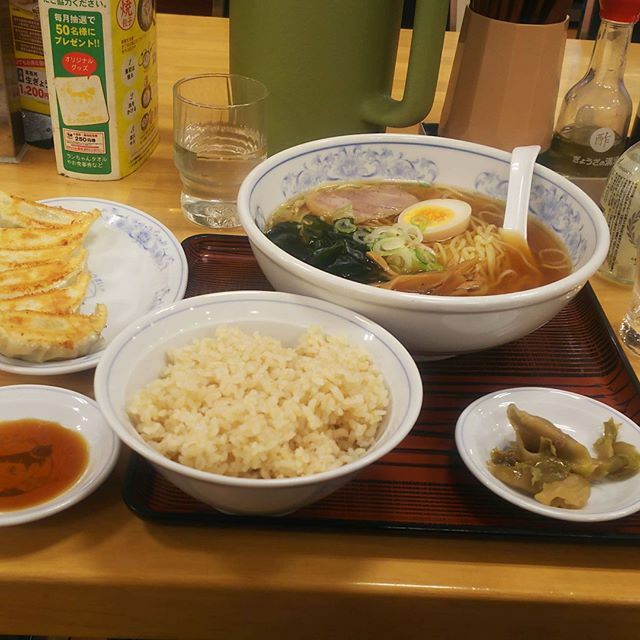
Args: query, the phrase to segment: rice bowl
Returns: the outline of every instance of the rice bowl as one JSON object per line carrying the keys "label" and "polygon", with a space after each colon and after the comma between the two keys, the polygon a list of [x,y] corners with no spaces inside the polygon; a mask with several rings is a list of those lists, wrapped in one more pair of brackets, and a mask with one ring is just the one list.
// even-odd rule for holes
{"label": "rice bowl", "polygon": [[[405,438],[415,423],[422,406],[422,381],[416,364],[404,347],[388,332],[371,321],[347,309],[317,299],[275,292],[253,291],[234,291],[190,298],[143,317],[125,329],[108,348],[96,371],[94,385],[96,399],[108,423],[124,443],[144,458],[169,481],[191,496],[223,512],[256,515],[281,515],[316,501],[331,493],[347,482],[363,469],[387,454]],[[221,325],[233,325],[248,333],[258,333],[278,340],[290,348],[310,327],[319,326],[327,335],[338,336],[364,351],[382,374],[389,397],[389,403],[373,443],[361,456],[336,468],[297,477],[277,478],[233,477],[193,468],[164,456],[140,436],[127,412],[128,405],[137,391],[157,378],[166,365],[166,354],[212,334]]]}

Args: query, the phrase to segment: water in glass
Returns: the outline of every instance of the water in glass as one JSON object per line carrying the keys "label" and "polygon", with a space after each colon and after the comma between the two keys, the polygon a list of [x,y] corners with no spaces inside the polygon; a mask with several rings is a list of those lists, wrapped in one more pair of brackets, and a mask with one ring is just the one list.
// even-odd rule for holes
{"label": "water in glass", "polygon": [[186,127],[181,144],[175,143],[175,161],[181,176],[183,187],[181,197],[181,203],[184,213],[194,222],[214,227],[232,227],[238,225],[236,213],[236,199],[241,182],[253,167],[266,157],[266,149],[259,136],[248,130],[228,124],[207,122],[209,123],[191,123]]}

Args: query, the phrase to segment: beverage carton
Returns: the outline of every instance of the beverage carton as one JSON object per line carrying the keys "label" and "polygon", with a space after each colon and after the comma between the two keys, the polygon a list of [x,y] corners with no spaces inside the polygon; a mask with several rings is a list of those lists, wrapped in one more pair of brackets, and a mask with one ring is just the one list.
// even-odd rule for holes
{"label": "beverage carton", "polygon": [[95,180],[109,180],[124,177],[139,168],[158,144],[157,115],[157,82],[155,4],[153,0],[39,0],[57,167],[59,172],[70,177]]}
{"label": "beverage carton", "polygon": [[18,82],[10,20],[9,5],[7,0],[0,0],[0,162],[19,162],[25,150],[23,124],[18,89]]}
{"label": "beverage carton", "polygon": [[9,0],[9,4],[13,37],[20,103],[22,110],[25,138],[28,143],[50,149],[53,145],[49,100],[39,13],[37,0]]}

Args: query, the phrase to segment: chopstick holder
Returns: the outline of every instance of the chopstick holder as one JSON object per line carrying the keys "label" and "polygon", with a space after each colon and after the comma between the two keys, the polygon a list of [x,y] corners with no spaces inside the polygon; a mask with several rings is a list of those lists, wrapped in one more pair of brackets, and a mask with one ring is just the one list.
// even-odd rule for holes
{"label": "chopstick holder", "polygon": [[511,151],[515,146],[539,144],[543,152],[549,147],[551,141],[563,59],[568,27],[568,16],[564,21],[550,24],[523,24],[488,18],[467,7],[462,25],[439,127],[439,135],[488,145]]}

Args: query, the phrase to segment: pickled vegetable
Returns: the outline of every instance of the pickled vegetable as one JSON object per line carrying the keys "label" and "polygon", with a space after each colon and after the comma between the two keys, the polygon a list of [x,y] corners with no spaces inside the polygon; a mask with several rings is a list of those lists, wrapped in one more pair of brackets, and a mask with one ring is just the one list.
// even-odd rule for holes
{"label": "pickled vegetable", "polygon": [[507,417],[515,432],[515,440],[503,449],[493,449],[488,467],[492,474],[506,485],[533,497],[540,503],[560,508],[580,509],[586,505],[590,495],[591,484],[605,479],[622,480],[631,477],[640,471],[640,453],[633,445],[617,440],[619,425],[611,418],[604,423],[602,435],[592,444],[596,457],[592,457],[588,449],[548,420],[521,410],[513,403],[507,409]]}
{"label": "pickled vegetable", "polygon": [[589,476],[596,466],[587,448],[565,433],[548,420],[544,418],[530,414],[517,408],[515,404],[510,404],[507,410],[507,415],[516,432],[517,440],[523,448],[522,453],[523,457],[531,457],[538,452],[542,438],[548,438],[553,444],[557,453],[557,457],[570,464],[572,470],[582,475]]}
{"label": "pickled vegetable", "polygon": [[569,474],[565,479],[545,483],[542,490],[534,496],[537,501],[546,505],[561,508],[579,509],[586,505],[590,495],[591,485],[587,479],[577,474]]}

